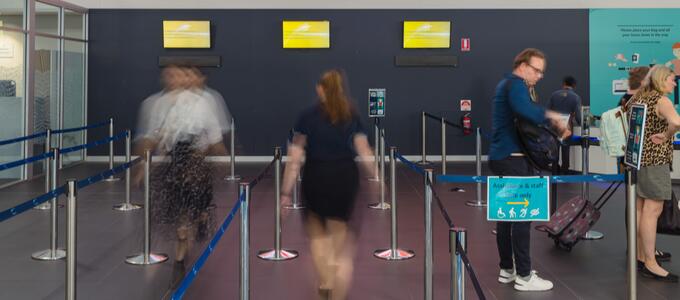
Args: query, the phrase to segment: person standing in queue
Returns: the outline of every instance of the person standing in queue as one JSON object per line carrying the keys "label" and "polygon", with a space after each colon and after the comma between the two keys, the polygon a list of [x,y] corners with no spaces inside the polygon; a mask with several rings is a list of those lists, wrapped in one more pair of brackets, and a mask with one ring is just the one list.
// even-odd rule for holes
{"label": "person standing in queue", "polygon": [[[564,123],[560,121],[561,117],[559,113],[547,110],[531,99],[533,95],[530,91],[543,76],[546,65],[545,55],[538,49],[529,48],[522,51],[514,58],[512,74],[507,74],[503,80],[497,85],[493,102],[492,122],[493,126],[493,135],[489,153],[489,165],[492,172],[499,176],[529,176],[536,175],[536,171],[530,164],[522,151],[515,124],[515,118],[522,118],[536,124],[551,123],[562,137],[569,136],[570,132]],[[536,271],[532,270],[530,252],[530,222],[497,222],[497,245],[500,258],[500,273],[497,281],[504,283],[514,283],[514,289],[521,291],[545,291],[553,288],[553,283],[538,276]]]}
{"label": "person standing in queue", "polygon": [[679,277],[659,265],[660,256],[656,248],[657,222],[663,210],[664,201],[672,201],[671,167],[673,160],[673,136],[680,128],[680,117],[667,95],[673,92],[676,86],[675,75],[671,69],[662,65],[654,65],[646,76],[640,89],[629,101],[634,104],[643,104],[647,106],[646,118],[644,128],[644,141],[640,168],[637,174],[637,199],[636,203],[637,219],[637,249],[638,268],[642,276],[662,281],[677,283]]}
{"label": "person standing in queue", "polygon": [[294,127],[294,135],[288,149],[289,160],[286,164],[281,195],[283,205],[290,204],[292,188],[302,167],[302,194],[307,206],[305,213],[305,227],[310,238],[313,261],[319,277],[319,294],[322,299],[346,299],[353,271],[354,233],[349,229],[348,222],[351,216],[359,186],[359,171],[354,157],[359,156],[359,162],[365,171],[374,177],[375,171],[370,161],[373,156],[365,131],[355,108],[350,101],[342,73],[337,70],[329,70],[322,75],[316,86],[319,101],[300,115]]}

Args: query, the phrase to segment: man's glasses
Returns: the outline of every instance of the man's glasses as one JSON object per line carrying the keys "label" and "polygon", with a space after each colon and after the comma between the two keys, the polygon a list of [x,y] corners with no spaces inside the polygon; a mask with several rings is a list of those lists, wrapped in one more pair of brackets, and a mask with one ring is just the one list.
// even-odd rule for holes
{"label": "man's glasses", "polygon": [[538,75],[543,76],[544,74],[544,70],[539,69],[528,63],[526,63],[526,65],[533,69]]}

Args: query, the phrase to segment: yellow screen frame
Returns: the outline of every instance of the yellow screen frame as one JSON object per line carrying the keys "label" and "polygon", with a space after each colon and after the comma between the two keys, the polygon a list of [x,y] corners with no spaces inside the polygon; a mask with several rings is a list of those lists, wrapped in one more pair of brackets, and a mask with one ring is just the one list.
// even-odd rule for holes
{"label": "yellow screen frame", "polygon": [[330,21],[326,20],[303,21],[297,20],[282,20],[282,47],[285,49],[326,49],[330,48]]}
{"label": "yellow screen frame", "polygon": [[403,23],[403,49],[443,49],[451,47],[451,34],[452,28],[451,21],[417,21],[405,20]]}
{"label": "yellow screen frame", "polygon": [[163,20],[163,44],[164,48],[210,48],[211,44],[210,21],[206,20]]}

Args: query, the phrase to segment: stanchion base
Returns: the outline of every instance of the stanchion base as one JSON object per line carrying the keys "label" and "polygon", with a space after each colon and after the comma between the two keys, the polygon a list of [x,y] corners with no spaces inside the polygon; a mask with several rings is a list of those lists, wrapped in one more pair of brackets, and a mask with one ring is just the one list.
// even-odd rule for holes
{"label": "stanchion base", "polygon": [[239,181],[243,178],[239,175],[231,175],[226,177],[225,176],[224,180],[229,181]]}
{"label": "stanchion base", "polygon": [[264,250],[259,252],[258,256],[260,259],[272,261],[279,261],[290,260],[295,258],[298,257],[298,252],[293,250],[283,250],[283,249],[278,252],[278,256],[276,250]]}
{"label": "stanchion base", "polygon": [[142,205],[130,203],[122,203],[113,206],[113,210],[122,211],[128,211],[135,210],[139,209],[143,207]]}
{"label": "stanchion base", "polygon": [[65,259],[66,255],[66,251],[63,249],[56,249],[54,252],[50,249],[46,249],[48,250],[44,250],[36,252],[32,254],[32,258],[36,260],[47,261],[53,261],[58,260]]}
{"label": "stanchion base", "polygon": [[467,206],[476,207],[486,207],[487,205],[487,203],[483,201],[469,201],[465,203]]}
{"label": "stanchion base", "polygon": [[586,233],[582,238],[582,239],[587,240],[598,240],[603,238],[604,236],[604,234],[600,232],[592,230],[591,230],[587,232]]}
{"label": "stanchion base", "polygon": [[369,205],[369,208],[373,209],[386,210],[391,208],[391,206],[389,203],[385,202],[380,202],[373,204]]}
{"label": "stanchion base", "polygon": [[161,263],[165,262],[168,258],[168,255],[160,253],[150,253],[149,255],[148,262],[145,262],[143,253],[135,255],[129,256],[128,256],[125,261],[126,263],[134,265],[148,265]]}
{"label": "stanchion base", "polygon": [[113,182],[121,180],[121,178],[117,177],[110,177],[103,180],[104,181],[109,182]]}
{"label": "stanchion base", "polygon": [[414,163],[416,163],[416,164],[424,166],[432,165],[433,163],[434,162],[426,161],[419,161]]}
{"label": "stanchion base", "polygon": [[291,205],[287,205],[282,208],[294,210],[304,209],[305,207],[304,205],[296,204],[295,203]]}
{"label": "stanchion base", "polygon": [[397,248],[394,252],[390,249],[379,249],[374,252],[374,257],[385,260],[404,260],[409,259],[415,256],[414,252],[411,250],[405,250]]}

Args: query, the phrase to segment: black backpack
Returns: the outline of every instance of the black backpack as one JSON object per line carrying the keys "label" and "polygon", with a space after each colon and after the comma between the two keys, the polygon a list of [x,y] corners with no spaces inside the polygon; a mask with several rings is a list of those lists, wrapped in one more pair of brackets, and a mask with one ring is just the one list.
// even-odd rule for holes
{"label": "black backpack", "polygon": [[521,148],[531,164],[537,169],[547,171],[553,171],[559,169],[559,159],[560,143],[556,134],[545,125],[536,125],[520,117],[516,117],[515,124]]}

